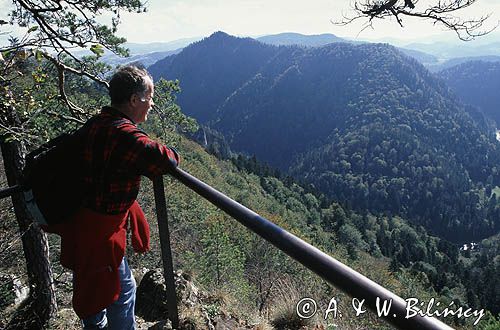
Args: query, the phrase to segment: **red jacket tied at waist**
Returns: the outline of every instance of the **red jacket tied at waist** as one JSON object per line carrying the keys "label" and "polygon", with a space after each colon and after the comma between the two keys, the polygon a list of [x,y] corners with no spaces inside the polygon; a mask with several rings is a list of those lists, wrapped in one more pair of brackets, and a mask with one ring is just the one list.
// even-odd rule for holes
{"label": "red jacket tied at waist", "polygon": [[85,318],[102,310],[118,299],[120,292],[120,286],[119,275],[117,270],[125,254],[127,229],[127,219],[129,219],[132,239],[132,246],[136,252],[144,252],[150,249],[149,240],[149,227],[142,210],[136,200],[126,213],[111,215],[98,213],[83,207],[70,221],[47,228],[48,232],[59,234],[61,238],[61,254],[60,261],[63,266],[73,270],[73,307],[77,315],[81,318]]}

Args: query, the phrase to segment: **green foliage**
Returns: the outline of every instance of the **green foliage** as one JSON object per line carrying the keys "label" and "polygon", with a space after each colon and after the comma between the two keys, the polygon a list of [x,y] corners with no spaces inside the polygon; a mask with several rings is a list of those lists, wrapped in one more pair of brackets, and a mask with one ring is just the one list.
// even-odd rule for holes
{"label": "green foliage", "polygon": [[[10,24],[22,27],[32,26],[28,29],[26,36],[13,46],[21,45],[28,39],[30,45],[50,45],[59,50],[70,44],[82,47],[89,47],[91,51],[102,56],[102,47],[122,55],[126,55],[127,51],[119,46],[126,40],[115,36],[120,19],[119,11],[124,10],[131,12],[143,12],[144,6],[140,0],[113,1],[91,0],[83,2],[70,2],[62,4],[57,3],[41,3],[13,1],[15,7],[10,14]],[[98,21],[95,19],[105,13],[111,14],[109,26]],[[54,41],[51,45],[48,40]]]}
{"label": "green foliage", "polygon": [[[40,144],[57,135],[80,126],[83,119],[76,117],[88,118],[100,107],[107,103],[107,91],[88,78],[70,74],[66,75],[64,83],[68,99],[75,104],[85,104],[85,108],[78,114],[69,110],[65,102],[61,99],[59,86],[58,73],[46,59],[39,60],[35,57],[30,57],[25,61],[17,63],[15,71],[8,71],[5,77],[10,83],[4,87],[0,94],[4,106],[8,107],[0,119],[0,135],[13,137],[28,142],[29,146]],[[18,123],[12,122],[14,117]]]}
{"label": "green foliage", "polygon": [[355,227],[350,224],[345,224],[340,227],[337,235],[340,243],[346,245],[349,254],[353,259],[357,259],[357,249],[361,248],[362,249],[366,249],[366,244],[363,240],[361,234]]}
{"label": "green foliage", "polygon": [[231,240],[227,229],[225,229],[224,222],[230,221],[230,219],[226,218],[210,218],[206,219],[206,228],[203,232],[201,237],[202,253],[201,258],[196,261],[201,269],[199,279],[208,286],[219,289],[225,287],[234,292],[243,289],[245,285],[241,282],[244,281],[244,262],[245,258],[243,252],[239,250],[238,246]]}
{"label": "green foliage", "polygon": [[485,316],[485,320],[482,320],[478,325],[477,329],[480,330],[499,330],[500,328],[500,316],[499,314],[496,318],[488,312],[486,318]]}
{"label": "green foliage", "polygon": [[104,51],[101,45],[99,44],[95,44],[90,47],[90,51],[94,53],[97,57],[97,58],[101,57],[104,53]]}

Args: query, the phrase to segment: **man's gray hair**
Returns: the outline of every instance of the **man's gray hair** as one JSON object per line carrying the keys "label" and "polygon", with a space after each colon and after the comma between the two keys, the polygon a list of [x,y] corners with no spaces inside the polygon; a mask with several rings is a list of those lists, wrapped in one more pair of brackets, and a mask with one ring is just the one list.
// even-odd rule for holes
{"label": "man's gray hair", "polygon": [[112,77],[109,83],[109,93],[111,100],[111,104],[121,105],[129,101],[133,94],[139,94],[143,97],[148,88],[148,79],[153,80],[150,74],[144,69],[131,65],[127,65],[119,68]]}

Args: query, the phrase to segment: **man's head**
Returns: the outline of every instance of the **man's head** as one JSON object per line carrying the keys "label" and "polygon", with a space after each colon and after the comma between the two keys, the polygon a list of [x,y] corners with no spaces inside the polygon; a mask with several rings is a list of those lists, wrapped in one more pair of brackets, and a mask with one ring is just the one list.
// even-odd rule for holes
{"label": "man's head", "polygon": [[134,66],[123,66],[117,70],[110,80],[109,87],[109,94],[111,98],[111,105],[121,111],[132,119],[136,123],[144,122],[147,118],[148,111],[154,104],[153,100],[154,92],[154,87],[152,78],[145,69],[140,69]]}

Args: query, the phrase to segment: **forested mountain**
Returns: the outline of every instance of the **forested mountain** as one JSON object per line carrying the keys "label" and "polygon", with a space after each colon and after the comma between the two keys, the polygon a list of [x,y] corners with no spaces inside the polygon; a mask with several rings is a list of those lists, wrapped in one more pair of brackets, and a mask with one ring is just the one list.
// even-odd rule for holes
{"label": "forested mountain", "polygon": [[156,80],[161,77],[170,77],[167,79],[178,79],[182,81],[181,87],[184,91],[178,96],[178,101],[187,115],[192,116],[203,123],[215,118],[218,106],[223,103],[226,98],[258,72],[261,66],[276,54],[276,47],[263,44],[250,38],[243,39],[231,37],[224,33],[218,31],[210,37],[185,47],[179,55],[167,57],[150,66],[149,70]]}
{"label": "forested mountain", "polygon": [[498,232],[500,215],[493,189],[498,185],[500,153],[493,132],[472,119],[445,85],[420,64],[389,45],[335,43],[315,48],[287,46],[276,47],[262,44],[254,40],[235,38],[219,32],[150,67],[155,78],[180,79],[184,95],[179,97],[179,102],[186,113],[222,132],[233,149],[251,154],[314,185],[329,196],[356,209],[399,214],[443,237],[457,241],[479,238]]}
{"label": "forested mountain", "polygon": [[438,61],[437,57],[433,55],[423,52],[416,50],[404,48],[399,47],[398,50],[411,57],[412,57],[418,61],[426,66],[431,66],[435,65]]}
{"label": "forested mountain", "polygon": [[474,105],[480,108],[484,114],[495,121],[497,127],[500,127],[500,56],[498,61],[493,62],[487,61],[470,61],[451,67],[440,72],[438,75],[443,78],[446,82],[464,102]]}

